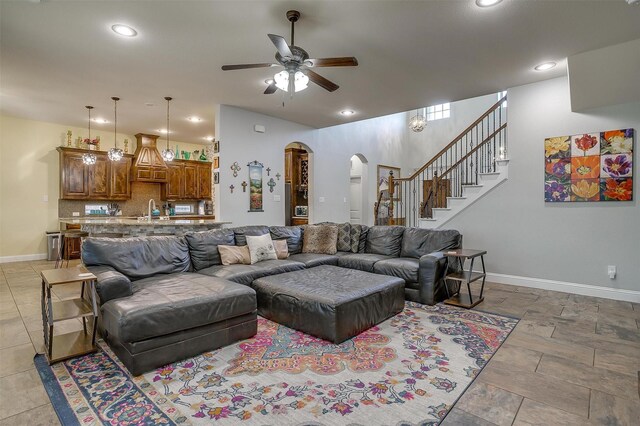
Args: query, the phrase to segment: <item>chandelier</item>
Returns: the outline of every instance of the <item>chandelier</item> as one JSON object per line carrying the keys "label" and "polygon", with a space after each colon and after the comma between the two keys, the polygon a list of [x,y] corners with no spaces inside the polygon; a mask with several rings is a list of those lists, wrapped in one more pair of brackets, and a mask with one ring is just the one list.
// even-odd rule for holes
{"label": "chandelier", "polygon": [[[88,110],[88,138],[84,139],[84,141],[88,147],[97,145],[97,139],[92,141],[91,136],[91,111],[93,108],[93,106],[88,106],[84,107]],[[89,152],[82,155],[82,160],[84,164],[88,165],[92,165],[96,163],[96,155]]]}
{"label": "chandelier", "polygon": [[276,87],[288,93],[291,85],[290,80],[293,75],[293,92],[298,92],[303,90],[308,87],[309,78],[303,72],[299,71],[294,72],[292,71],[283,70],[275,75],[274,78]]}
{"label": "chandelier", "polygon": [[426,118],[422,115],[421,115],[418,110],[416,110],[416,115],[409,119],[409,128],[414,132],[419,132],[423,131],[426,126]]}
{"label": "chandelier", "polygon": [[111,148],[108,152],[108,156],[109,160],[116,162],[120,161],[123,157],[123,153],[122,149],[119,149],[117,145],[117,102],[121,98],[115,97],[110,98],[114,101],[114,148]]}
{"label": "chandelier", "polygon": [[171,97],[167,97],[163,98],[167,101],[167,115],[166,138],[166,149],[161,152],[161,155],[164,161],[168,162],[172,161],[175,157],[175,152],[171,149],[170,150],[169,141],[169,106],[172,99]]}

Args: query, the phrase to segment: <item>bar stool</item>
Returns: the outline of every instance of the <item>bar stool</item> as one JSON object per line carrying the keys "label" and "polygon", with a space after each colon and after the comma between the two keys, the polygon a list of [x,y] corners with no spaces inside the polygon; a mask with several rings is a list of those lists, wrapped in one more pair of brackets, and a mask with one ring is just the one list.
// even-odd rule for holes
{"label": "bar stool", "polygon": [[79,240],[81,245],[82,238],[90,236],[88,232],[77,230],[66,230],[61,232],[61,238],[60,245],[58,253],[58,257],[56,261],[55,268],[63,268],[66,259],[66,267],[70,266],[69,265],[69,261],[71,258],[71,249],[72,245]]}

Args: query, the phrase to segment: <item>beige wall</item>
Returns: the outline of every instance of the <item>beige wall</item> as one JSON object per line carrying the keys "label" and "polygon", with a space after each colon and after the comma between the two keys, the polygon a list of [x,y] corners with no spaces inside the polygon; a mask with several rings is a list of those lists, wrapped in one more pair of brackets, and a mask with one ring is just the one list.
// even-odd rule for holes
{"label": "beige wall", "polygon": [[[77,136],[86,137],[88,129],[4,116],[0,116],[0,261],[13,260],[7,257],[42,254],[46,252],[46,244],[45,231],[58,229],[59,159],[56,147],[66,144],[66,130],[72,130],[74,140]],[[101,150],[107,150],[113,146],[113,132],[92,129],[92,136],[101,136]],[[126,137],[130,142],[130,152],[135,151],[135,139],[132,135],[118,134],[119,148],[123,148],[122,142]],[[178,143],[181,150],[189,150],[202,149],[203,145],[190,144],[179,142],[171,142],[172,148]],[[48,201],[44,201],[44,197],[48,197]]]}

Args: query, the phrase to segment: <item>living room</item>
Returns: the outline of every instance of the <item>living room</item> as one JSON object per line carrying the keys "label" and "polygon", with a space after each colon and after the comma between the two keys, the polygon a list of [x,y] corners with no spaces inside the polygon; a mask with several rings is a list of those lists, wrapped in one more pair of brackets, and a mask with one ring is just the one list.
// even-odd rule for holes
{"label": "living room", "polygon": [[[620,1],[544,3],[505,1],[484,9],[471,0],[446,5],[441,2],[409,2],[394,11],[394,2],[377,2],[364,8],[361,2],[267,3],[245,14],[226,1],[179,6],[166,2],[147,18],[153,7],[136,2],[118,11],[106,4],[83,6],[58,2],[2,2],[2,89],[0,250],[3,317],[0,338],[2,420],[5,424],[70,422],[51,401],[31,357],[43,351],[40,271],[54,266],[44,259],[47,247],[46,231],[60,228],[60,187],[59,147],[66,147],[67,135],[87,137],[87,104],[110,123],[91,122],[91,134],[100,136],[105,151],[113,146],[113,95],[119,95],[117,143],[128,139],[133,157],[135,133],[152,133],[160,127],[176,129],[157,138],[158,151],[177,145],[184,151],[204,150],[210,135],[217,143],[218,178],[212,177],[214,217],[226,230],[248,225],[285,225],[285,148],[295,142],[309,152],[308,220],[310,224],[350,222],[350,160],[355,154],[364,159],[367,170],[362,225],[373,226],[378,190],[377,165],[399,167],[399,179],[411,176],[506,93],[507,144],[508,177],[446,220],[441,228],[459,231],[465,248],[486,250],[487,282],[484,301],[473,310],[520,321],[477,378],[463,379],[447,398],[436,393],[424,408],[445,405],[433,414],[411,419],[456,424],[519,423],[603,424],[606,415],[631,425],[638,416],[637,377],[640,340],[638,331],[640,214],[636,200],[569,203],[545,202],[545,138],[640,128],[640,95],[638,91],[639,7]],[[284,13],[292,8],[302,11],[296,26],[296,42],[316,56],[356,56],[359,66],[315,69],[341,87],[331,93],[314,84],[292,96],[280,89],[275,94],[263,95],[271,70],[223,71],[221,65],[271,60],[276,50],[265,34],[281,34],[289,41],[290,26]],[[189,79],[189,71],[159,69],[154,82],[140,93],[125,80],[147,86],[129,75],[161,66],[164,49],[179,49],[193,37],[204,37],[195,29],[189,34],[187,22],[210,31],[192,56],[180,56],[186,70],[206,52],[209,80]],[[469,24],[485,41],[434,43],[434,34],[454,35],[443,26],[446,21]],[[428,121],[422,133],[410,130],[409,120],[430,106],[450,102],[450,119]],[[249,163],[262,163],[262,211],[250,211]],[[169,47],[151,42],[153,25],[185,30],[184,38]],[[140,33],[138,38],[109,41],[112,22],[126,21]],[[346,411],[327,418],[293,416],[298,423],[353,424]],[[76,30],[106,49],[98,54],[61,26],[68,19],[79,24]],[[415,29],[396,39],[404,45],[401,58],[383,40],[398,26]],[[357,419],[382,420],[396,411],[360,406]],[[267,408],[267,413],[246,421],[286,424],[286,419]],[[179,121],[196,114],[204,119],[197,132]],[[466,44],[494,46],[476,57],[461,47]],[[64,285],[52,291],[59,300],[72,295],[75,287]],[[111,62],[109,73],[127,77],[109,78],[91,66]],[[58,63],[47,42],[68,47]],[[131,71],[120,70],[136,55],[143,59]],[[430,55],[413,59],[407,51],[424,48]],[[532,69],[546,60],[557,64],[545,72]],[[357,380],[349,366],[337,380]],[[350,29],[361,12],[364,29]],[[163,96],[173,95],[169,118]],[[72,91],[66,73],[82,87]],[[383,65],[387,57],[406,69]],[[131,41],[149,43],[130,51]],[[236,99],[218,87],[239,92]],[[526,50],[511,45],[528,40]],[[193,93],[206,91],[205,103]],[[372,32],[367,42],[359,36],[366,31]],[[556,386],[558,393],[540,391]],[[188,417],[187,422],[198,423],[199,417]],[[162,412],[176,408],[160,404]],[[41,25],[25,25],[26,18]],[[446,55],[446,46],[458,54]],[[88,24],[79,18],[92,16]]]}

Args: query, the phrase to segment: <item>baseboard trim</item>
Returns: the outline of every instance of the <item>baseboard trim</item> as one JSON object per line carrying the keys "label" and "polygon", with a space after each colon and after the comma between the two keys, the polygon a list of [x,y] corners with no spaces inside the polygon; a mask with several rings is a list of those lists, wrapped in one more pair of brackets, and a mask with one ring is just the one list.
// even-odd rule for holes
{"label": "baseboard trim", "polygon": [[486,281],[503,284],[521,286],[540,289],[558,291],[588,296],[640,303],[640,291],[629,290],[625,289],[617,289],[583,284],[520,276],[494,273],[487,272]]}
{"label": "baseboard trim", "polygon": [[13,256],[4,256],[0,257],[0,264],[2,263],[19,262],[24,261],[43,260],[47,259],[47,253],[40,253],[38,254],[19,255]]}

